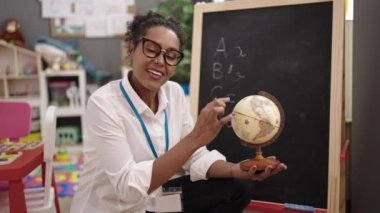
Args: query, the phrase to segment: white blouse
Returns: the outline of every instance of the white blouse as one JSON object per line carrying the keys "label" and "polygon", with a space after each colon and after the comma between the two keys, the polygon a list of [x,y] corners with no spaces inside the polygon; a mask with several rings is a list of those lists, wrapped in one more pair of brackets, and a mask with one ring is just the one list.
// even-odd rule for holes
{"label": "white blouse", "polygon": [[[79,179],[79,184],[72,203],[71,212],[75,213],[86,212],[102,212],[145,212],[150,196],[154,196],[158,190],[148,196],[147,191],[150,185],[153,165],[155,158],[149,146],[145,135],[139,122],[119,87],[120,79],[111,82],[95,91],[89,99],[85,115],[83,143],[83,149],[85,160]],[[156,151],[159,156],[165,153],[164,108],[168,115],[169,138],[169,149],[177,143],[192,130],[194,124],[189,111],[188,103],[181,87],[177,83],[169,81],[162,86],[159,91],[159,106],[156,114],[141,100],[130,84],[126,76],[122,81],[123,86],[144,122],[148,131]],[[183,166],[183,170],[190,175],[192,181],[206,179],[206,173],[211,164],[217,160],[225,160],[224,156],[215,150],[209,151],[204,147],[200,147]]]}

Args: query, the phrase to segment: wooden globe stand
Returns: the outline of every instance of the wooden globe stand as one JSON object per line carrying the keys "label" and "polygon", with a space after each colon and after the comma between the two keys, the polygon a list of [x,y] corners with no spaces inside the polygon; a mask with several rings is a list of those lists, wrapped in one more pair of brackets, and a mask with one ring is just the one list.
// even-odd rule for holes
{"label": "wooden globe stand", "polygon": [[245,171],[248,171],[252,166],[256,166],[257,168],[256,172],[257,171],[263,171],[268,166],[272,166],[272,168],[276,168],[280,162],[278,160],[270,158],[264,158],[263,153],[262,155],[261,147],[257,147],[256,150],[256,154],[255,158],[246,160],[241,162],[240,163],[240,168]]}

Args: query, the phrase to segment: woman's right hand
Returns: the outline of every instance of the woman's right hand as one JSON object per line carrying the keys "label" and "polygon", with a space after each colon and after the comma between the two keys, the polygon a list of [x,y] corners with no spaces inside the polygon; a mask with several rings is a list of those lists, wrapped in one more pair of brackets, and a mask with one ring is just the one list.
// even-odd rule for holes
{"label": "woman's right hand", "polygon": [[191,141],[194,143],[198,143],[199,147],[209,144],[217,135],[220,131],[222,127],[226,124],[231,121],[232,117],[231,113],[230,115],[224,116],[226,104],[231,100],[228,96],[223,98],[216,98],[212,101],[207,104],[201,111],[199,115],[193,130],[187,137],[191,137]]}

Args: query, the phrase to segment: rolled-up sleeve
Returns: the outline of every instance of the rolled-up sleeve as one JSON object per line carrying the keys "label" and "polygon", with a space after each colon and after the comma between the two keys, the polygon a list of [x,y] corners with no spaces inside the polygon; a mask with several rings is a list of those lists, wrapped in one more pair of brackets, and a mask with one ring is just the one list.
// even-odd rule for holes
{"label": "rolled-up sleeve", "polygon": [[190,159],[184,166],[185,168],[188,167],[189,174],[192,181],[202,180],[206,180],[207,179],[206,175],[209,168],[215,161],[220,160],[226,161],[226,160],[225,156],[220,153],[216,150],[208,151],[205,147],[201,147],[203,148],[198,149],[196,153],[194,153]]}

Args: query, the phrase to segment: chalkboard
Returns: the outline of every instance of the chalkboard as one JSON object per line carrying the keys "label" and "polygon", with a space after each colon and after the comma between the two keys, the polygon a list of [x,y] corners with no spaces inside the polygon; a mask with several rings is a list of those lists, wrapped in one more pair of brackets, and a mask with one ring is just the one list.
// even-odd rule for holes
{"label": "chalkboard", "polygon": [[[288,166],[288,170],[276,176],[261,182],[255,182],[252,199],[283,203],[294,203],[328,209],[329,185],[330,176],[334,176],[330,167],[337,166],[335,159],[331,165],[331,152],[338,153],[339,149],[331,150],[331,143],[340,143],[339,138],[333,142],[331,135],[332,126],[339,122],[331,123],[332,112],[341,120],[342,100],[340,84],[342,77],[335,77],[338,70],[332,69],[338,63],[333,60],[333,34],[333,1],[291,1],[287,2],[267,1],[238,1],[196,5],[194,18],[193,53],[190,91],[192,113],[195,117],[204,106],[215,97],[231,97],[232,102],[227,106],[226,113],[230,113],[237,102],[244,97],[265,91],[277,98],[284,108],[285,118],[285,126],[277,141],[263,148],[264,156],[274,155]],[[227,125],[208,148],[218,150],[225,155],[229,161],[237,162],[254,156],[255,150],[242,146],[231,127]],[[340,126],[336,126],[340,133]],[[338,91],[337,95],[332,93]]]}

